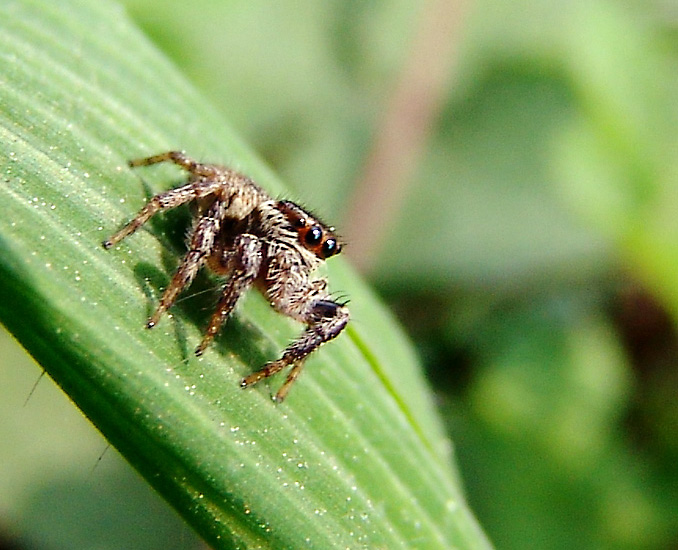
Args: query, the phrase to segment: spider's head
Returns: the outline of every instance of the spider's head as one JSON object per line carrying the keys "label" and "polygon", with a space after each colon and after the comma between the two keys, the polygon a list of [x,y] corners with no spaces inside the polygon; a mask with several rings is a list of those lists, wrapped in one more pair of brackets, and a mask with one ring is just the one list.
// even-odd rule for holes
{"label": "spider's head", "polygon": [[334,232],[334,228],[327,226],[312,216],[296,204],[290,201],[279,201],[277,205],[278,210],[283,213],[298,236],[299,242],[307,249],[312,252],[320,259],[326,259],[341,252],[341,244],[337,236]]}

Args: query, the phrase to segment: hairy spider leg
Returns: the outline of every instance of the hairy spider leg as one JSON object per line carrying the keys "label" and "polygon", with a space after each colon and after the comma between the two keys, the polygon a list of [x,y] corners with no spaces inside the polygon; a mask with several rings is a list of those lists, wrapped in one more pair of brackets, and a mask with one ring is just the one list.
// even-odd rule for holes
{"label": "hairy spider leg", "polygon": [[189,157],[182,151],[170,151],[163,153],[138,159],[130,160],[128,163],[130,167],[134,167],[147,166],[164,162],[171,162],[183,168],[189,172],[197,176],[210,176],[216,173],[214,165],[200,163]]}
{"label": "hairy spider leg", "polygon": [[304,362],[300,361],[295,364],[290,371],[285,381],[281,386],[278,391],[273,398],[275,402],[280,403],[285,399],[292,385],[296,380],[300,374],[304,366]]}
{"label": "hairy spider leg", "polygon": [[241,387],[247,387],[275,374],[288,366],[294,365],[287,378],[273,399],[277,402],[282,402],[286,396],[291,386],[299,375],[303,367],[304,359],[324,343],[333,339],[344,329],[349,319],[349,313],[347,308],[329,300],[316,300],[308,314],[308,327],[300,337],[285,349],[281,358],[275,361],[268,363],[261,369],[242,379]]}
{"label": "hairy spider leg", "polygon": [[251,287],[259,273],[262,263],[261,251],[262,247],[261,241],[255,236],[248,234],[242,234],[235,239],[233,250],[226,253],[229,257],[222,268],[231,274],[224,288],[216,309],[211,318],[209,324],[195,353],[200,356],[216,335],[223,324],[231,314],[240,296]]}
{"label": "hairy spider leg", "polygon": [[171,307],[182,290],[188,286],[194,279],[199,269],[213,250],[215,239],[221,228],[221,223],[225,216],[228,204],[222,201],[216,200],[204,216],[200,218],[190,237],[189,250],[182,260],[170,283],[166,288],[161,298],[159,305],[147,323],[147,328],[151,328],[156,325],[162,314]]}
{"label": "hairy spider leg", "polygon": [[[223,177],[216,179],[193,180],[182,186],[155,195],[138,213],[132,220],[107,240],[102,243],[104,248],[109,249],[126,237],[132,234],[156,214],[162,210],[172,209],[186,203],[212,194],[223,188],[224,181],[236,174],[234,172],[224,171]],[[165,161],[169,153],[129,162],[131,166],[143,166]],[[190,161],[189,166],[195,167],[196,173],[202,176],[201,165]],[[181,166],[186,166],[177,162]]]}

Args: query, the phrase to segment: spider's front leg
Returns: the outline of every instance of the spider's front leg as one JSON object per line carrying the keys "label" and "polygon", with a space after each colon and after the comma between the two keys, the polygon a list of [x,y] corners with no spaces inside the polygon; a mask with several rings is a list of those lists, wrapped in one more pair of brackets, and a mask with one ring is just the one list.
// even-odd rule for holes
{"label": "spider's front leg", "polygon": [[241,382],[242,388],[250,386],[274,374],[287,367],[292,366],[290,373],[283,384],[274,397],[275,402],[283,402],[290,388],[301,372],[306,357],[324,343],[335,338],[345,327],[349,319],[348,309],[343,305],[327,299],[316,299],[308,310],[307,321],[308,327],[298,339],[285,349],[281,358],[266,365],[260,370],[244,378]]}

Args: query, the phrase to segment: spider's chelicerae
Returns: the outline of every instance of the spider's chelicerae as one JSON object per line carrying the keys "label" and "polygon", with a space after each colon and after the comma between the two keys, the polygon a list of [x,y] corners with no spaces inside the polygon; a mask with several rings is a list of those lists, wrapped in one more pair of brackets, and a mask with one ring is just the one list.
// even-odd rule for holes
{"label": "spider's chelicerae", "polygon": [[176,164],[190,173],[187,184],[154,196],[132,220],[103,244],[107,250],[135,231],[157,213],[196,200],[197,212],[188,239],[188,251],[162,296],[159,305],[146,324],[148,328],[155,326],[163,313],[172,306],[181,291],[189,285],[203,263],[217,274],[228,276],[216,309],[195,354],[201,355],[233,310],[239,297],[252,286],[258,287],[277,311],[306,324],[307,328],[300,337],[285,349],[280,359],[267,364],[260,370],[241,380],[241,387],[247,387],[291,365],[291,372],[273,399],[282,401],[301,371],[305,358],[324,343],[336,337],[345,327],[349,319],[348,308],[329,297],[326,279],[312,279],[312,272],[324,260],[340,252],[341,245],[332,228],[326,226],[293,202],[273,199],[248,177],[222,166],[198,163],[181,152],[172,151],[129,162],[131,167],[145,166],[168,161]]}

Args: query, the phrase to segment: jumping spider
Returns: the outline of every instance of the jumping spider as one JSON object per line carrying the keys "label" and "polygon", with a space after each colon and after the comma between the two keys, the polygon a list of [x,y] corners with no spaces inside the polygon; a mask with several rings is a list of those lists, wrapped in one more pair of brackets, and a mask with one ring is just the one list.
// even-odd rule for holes
{"label": "jumping spider", "polygon": [[197,212],[188,239],[188,251],[162,296],[159,305],[148,321],[147,328],[155,326],[163,313],[171,307],[181,291],[190,284],[201,266],[205,264],[215,273],[228,276],[216,309],[195,353],[201,355],[233,310],[239,297],[252,286],[257,287],[268,299],[275,310],[308,325],[302,335],[285,349],[280,359],[267,364],[260,370],[242,379],[241,386],[247,387],[288,367],[293,367],[273,400],[281,402],[300,373],[306,357],[324,343],[338,336],[349,320],[348,308],[329,297],[326,279],[312,279],[312,272],[324,260],[340,252],[341,245],[332,228],[326,226],[293,202],[273,199],[248,177],[226,167],[196,162],[182,152],[171,151],[146,158],[130,161],[130,167],[146,166],[169,161],[189,172],[190,176],[186,184],[153,197],[128,224],[103,243],[106,250],[133,233],[157,213],[196,200]]}

